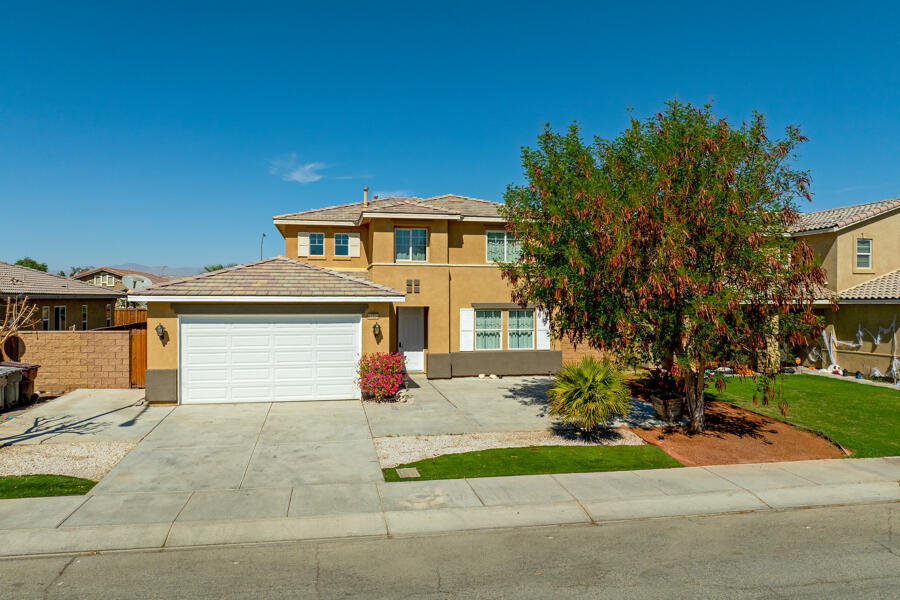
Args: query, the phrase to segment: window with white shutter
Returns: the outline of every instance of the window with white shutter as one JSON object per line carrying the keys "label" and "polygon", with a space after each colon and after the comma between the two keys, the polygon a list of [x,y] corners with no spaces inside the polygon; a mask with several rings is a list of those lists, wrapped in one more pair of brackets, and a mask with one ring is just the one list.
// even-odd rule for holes
{"label": "window with white shutter", "polygon": [[298,232],[298,256],[303,257],[309,257],[309,232]]}
{"label": "window with white shutter", "polygon": [[460,308],[460,336],[459,345],[460,351],[474,351],[474,346],[475,311],[473,308]]}

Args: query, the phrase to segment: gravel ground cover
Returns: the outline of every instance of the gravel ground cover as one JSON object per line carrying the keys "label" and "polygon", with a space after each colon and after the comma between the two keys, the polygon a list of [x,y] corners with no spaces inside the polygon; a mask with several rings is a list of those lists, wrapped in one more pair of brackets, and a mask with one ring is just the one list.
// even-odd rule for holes
{"label": "gravel ground cover", "polygon": [[130,442],[82,442],[80,443],[54,443],[0,447],[0,476],[7,475],[50,474],[78,477],[98,481],[118,463],[137,444]]}
{"label": "gravel ground cover", "polygon": [[380,437],[374,438],[375,447],[382,468],[392,468],[399,465],[448,454],[456,454],[488,449],[539,446],[643,445],[643,440],[630,430],[623,428],[611,428],[606,430],[604,435],[596,441],[587,441],[570,431],[557,432],[548,430],[489,433],[472,433],[452,435],[427,435]]}

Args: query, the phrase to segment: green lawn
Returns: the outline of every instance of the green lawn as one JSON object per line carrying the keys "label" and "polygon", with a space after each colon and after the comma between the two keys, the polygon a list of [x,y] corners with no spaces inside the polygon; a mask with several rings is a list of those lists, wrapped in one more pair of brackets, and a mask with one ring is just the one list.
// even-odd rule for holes
{"label": "green lawn", "polygon": [[84,495],[97,483],[90,480],[59,475],[25,475],[23,476],[0,476],[0,499],[73,495]]}
{"label": "green lawn", "polygon": [[717,395],[712,387],[708,394],[709,399],[717,398],[765,415],[784,420],[804,428],[821,433],[850,450],[858,457],[900,456],[900,389],[891,389],[807,374],[796,374],[779,377],[777,382],[788,405],[787,417],[782,417],[775,401],[766,406],[751,403],[758,382],[751,378],[727,378],[726,391]]}
{"label": "green lawn", "polygon": [[414,479],[400,479],[394,468],[382,469],[386,481],[403,481],[541,474],[629,470],[680,467],[680,463],[655,446],[644,445],[640,446],[542,446],[494,449],[456,454],[450,454],[403,465],[399,467],[415,467],[422,477]]}

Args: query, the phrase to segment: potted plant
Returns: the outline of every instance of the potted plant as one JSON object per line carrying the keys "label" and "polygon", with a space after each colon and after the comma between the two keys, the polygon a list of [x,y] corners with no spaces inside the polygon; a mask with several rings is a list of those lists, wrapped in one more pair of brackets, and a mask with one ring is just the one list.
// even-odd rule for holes
{"label": "potted plant", "polygon": [[679,421],[682,417],[684,410],[684,396],[679,390],[676,379],[667,368],[658,368],[650,371],[651,378],[650,387],[650,398],[657,418],[670,422]]}

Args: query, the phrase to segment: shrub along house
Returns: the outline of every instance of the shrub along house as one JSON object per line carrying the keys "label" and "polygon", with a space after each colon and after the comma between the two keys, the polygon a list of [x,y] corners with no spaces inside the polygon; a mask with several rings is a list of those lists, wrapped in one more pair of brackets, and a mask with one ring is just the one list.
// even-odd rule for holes
{"label": "shrub along house", "polygon": [[900,378],[900,333],[897,328],[900,317],[900,198],[879,201],[802,214],[790,232],[793,237],[804,240],[814,251],[827,273],[827,288],[837,296],[838,310],[823,309],[827,326],[821,343],[811,349],[810,360],[822,368],[834,363],[851,372],[861,371],[865,375],[890,375],[895,379]]}
{"label": "shrub along house", "polygon": [[564,357],[576,357],[575,348],[551,339],[549,328],[534,307],[512,304],[509,285],[501,278],[498,263],[517,260],[517,243],[505,230],[498,203],[454,195],[418,198],[368,198],[365,191],[361,202],[276,216],[273,222],[285,239],[285,256],[134,291],[128,299],[148,303],[148,402],[219,402],[359,398],[354,369],[361,352],[403,352],[409,372],[424,372],[430,379],[485,374],[514,375],[552,373],[559,368]]}

